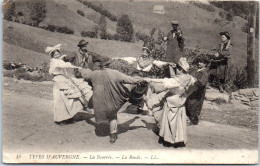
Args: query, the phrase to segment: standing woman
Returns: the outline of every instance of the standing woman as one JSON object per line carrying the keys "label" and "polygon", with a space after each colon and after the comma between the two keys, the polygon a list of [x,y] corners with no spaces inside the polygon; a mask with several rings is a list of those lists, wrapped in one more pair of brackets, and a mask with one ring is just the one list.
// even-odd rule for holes
{"label": "standing woman", "polygon": [[82,78],[80,79],[75,78],[74,73],[74,69],[79,68],[75,66],[68,62],[63,61],[63,58],[67,55],[60,55],[60,49],[61,43],[53,47],[48,47],[44,50],[51,56],[49,73],[55,77],[53,78],[54,84],[53,89],[54,111],[54,119],[55,123],[60,124],[65,124],[70,122],[71,118],[77,113],[87,106],[89,100],[93,93],[91,87]]}
{"label": "standing woman", "polygon": [[226,82],[226,78],[228,67],[228,62],[230,58],[230,50],[232,47],[231,42],[231,38],[229,33],[227,32],[220,32],[220,34],[222,41],[218,46],[217,48],[217,52],[215,54],[215,59],[212,63],[211,61],[210,71],[213,75],[210,76],[211,81],[213,79],[215,75],[215,79],[216,78],[219,90],[222,94],[224,91],[224,85]]}
{"label": "standing woman", "polygon": [[176,76],[172,78],[156,79],[145,79],[146,81],[153,82],[162,83],[165,90],[169,90],[168,91],[163,100],[163,107],[158,123],[160,129],[159,134],[159,139],[158,143],[163,143],[163,146],[169,147],[173,146],[174,147],[184,147],[187,142],[187,131],[186,116],[186,112],[184,104],[188,95],[188,88],[195,83],[195,79],[190,75],[186,72],[189,70],[189,65],[186,60],[186,58],[180,58],[180,59],[176,66]]}

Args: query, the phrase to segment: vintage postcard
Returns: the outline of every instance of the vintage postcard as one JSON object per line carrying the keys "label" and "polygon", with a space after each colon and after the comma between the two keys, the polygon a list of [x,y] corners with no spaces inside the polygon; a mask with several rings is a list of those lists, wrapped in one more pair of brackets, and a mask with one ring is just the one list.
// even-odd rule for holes
{"label": "vintage postcard", "polygon": [[258,164],[258,130],[259,90],[258,86],[259,40],[259,1],[163,0],[3,0],[2,5],[3,18],[2,57],[3,61],[2,150],[3,163],[59,163],[122,164]]}

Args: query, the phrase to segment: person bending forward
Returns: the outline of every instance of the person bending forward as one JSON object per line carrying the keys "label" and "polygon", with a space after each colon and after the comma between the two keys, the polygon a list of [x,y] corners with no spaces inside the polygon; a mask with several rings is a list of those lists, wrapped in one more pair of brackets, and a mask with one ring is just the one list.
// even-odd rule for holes
{"label": "person bending forward", "polygon": [[129,94],[129,90],[123,84],[133,84],[143,80],[142,78],[136,77],[131,77],[124,74],[118,71],[107,68],[106,67],[110,64],[112,60],[109,60],[101,63],[102,70],[96,70],[92,71],[88,69],[78,69],[84,79],[87,81],[91,81],[93,86],[93,103],[95,119],[97,123],[101,124],[105,123],[109,123],[110,127],[110,142],[112,143],[116,141],[117,137],[117,113],[122,106],[128,100]]}

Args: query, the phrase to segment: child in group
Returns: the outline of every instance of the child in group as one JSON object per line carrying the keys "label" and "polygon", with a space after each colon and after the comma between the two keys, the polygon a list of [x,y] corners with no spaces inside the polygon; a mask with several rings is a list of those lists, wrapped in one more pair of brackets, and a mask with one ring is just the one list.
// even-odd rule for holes
{"label": "child in group", "polygon": [[55,77],[53,78],[54,84],[53,90],[54,104],[54,118],[55,122],[60,122],[72,118],[75,114],[83,109],[87,108],[88,102],[92,96],[93,92],[91,86],[81,78],[76,78],[74,75],[74,69],[79,68],[75,66],[68,62],[66,62],[62,59],[67,55],[61,55],[60,50],[61,43],[53,47],[48,47],[44,50],[51,56],[49,73]]}
{"label": "child in group", "polygon": [[199,121],[199,115],[200,115],[205,97],[206,89],[209,77],[209,73],[208,73],[210,61],[206,57],[200,56],[198,56],[195,60],[198,66],[198,70],[190,74],[197,80],[194,85],[190,89],[191,94],[187,99],[185,104],[187,116],[188,116],[191,122],[190,123],[190,124],[197,125]]}

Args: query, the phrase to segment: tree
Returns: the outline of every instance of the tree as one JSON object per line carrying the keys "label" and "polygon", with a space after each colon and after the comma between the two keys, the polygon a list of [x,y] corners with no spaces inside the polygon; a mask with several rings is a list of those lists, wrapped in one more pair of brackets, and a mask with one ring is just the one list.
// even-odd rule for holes
{"label": "tree", "polygon": [[162,43],[164,41],[162,40],[165,35],[164,34],[161,30],[162,29],[158,29],[158,33],[157,38],[158,43]]}
{"label": "tree", "polygon": [[156,28],[154,26],[150,33],[150,37],[153,37],[154,33],[155,35]]}
{"label": "tree", "polygon": [[248,79],[247,77],[248,83],[248,85],[250,88],[255,87],[256,83],[256,72],[257,74],[256,65],[257,67],[256,60],[256,55],[257,57],[255,42],[256,41],[255,37],[256,21],[258,7],[256,1],[250,1],[249,3],[251,10],[249,11],[248,22],[248,29],[249,27],[248,33],[249,31],[247,38],[247,73]]}
{"label": "tree", "polygon": [[118,19],[117,23],[117,27],[116,30],[118,38],[123,41],[132,42],[134,37],[134,31],[132,23],[128,16],[129,15],[123,15]]}
{"label": "tree", "polygon": [[226,16],[226,20],[231,21],[233,21],[234,13],[232,9]]}
{"label": "tree", "polygon": [[46,6],[46,1],[44,0],[31,0],[29,1],[28,1],[27,5],[30,11],[30,21],[33,27],[34,26],[39,26],[39,23],[43,21],[45,19],[47,11]]}
{"label": "tree", "polygon": [[104,15],[101,15],[100,19],[98,23],[98,34],[101,39],[105,39],[106,37],[106,29],[107,23]]}
{"label": "tree", "polygon": [[4,17],[3,17],[5,20],[12,21],[12,16],[16,15],[15,14],[15,2],[11,2],[9,1],[8,3],[4,4],[3,13]]}

